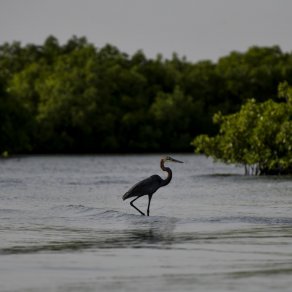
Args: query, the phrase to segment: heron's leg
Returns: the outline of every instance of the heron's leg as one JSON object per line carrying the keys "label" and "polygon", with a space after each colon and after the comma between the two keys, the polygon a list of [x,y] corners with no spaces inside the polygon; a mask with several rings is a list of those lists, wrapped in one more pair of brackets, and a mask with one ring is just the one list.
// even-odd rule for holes
{"label": "heron's leg", "polygon": [[130,205],[136,209],[140,214],[145,216],[145,214],[136,207],[136,206],[132,203],[140,197],[136,197],[135,199],[130,202]]}
{"label": "heron's leg", "polygon": [[148,205],[147,212],[147,216],[149,216],[150,212],[150,203],[152,198],[152,194],[150,195],[148,195]]}

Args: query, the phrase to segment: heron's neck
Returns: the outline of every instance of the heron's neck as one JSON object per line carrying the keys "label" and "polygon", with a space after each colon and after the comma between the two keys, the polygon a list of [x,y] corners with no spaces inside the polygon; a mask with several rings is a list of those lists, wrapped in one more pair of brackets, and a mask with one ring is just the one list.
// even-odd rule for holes
{"label": "heron's neck", "polygon": [[161,159],[160,166],[162,170],[167,172],[168,174],[167,178],[164,180],[163,181],[163,186],[164,186],[170,183],[170,182],[172,178],[172,172],[170,168],[169,167],[165,167],[164,165],[164,161],[165,160]]}

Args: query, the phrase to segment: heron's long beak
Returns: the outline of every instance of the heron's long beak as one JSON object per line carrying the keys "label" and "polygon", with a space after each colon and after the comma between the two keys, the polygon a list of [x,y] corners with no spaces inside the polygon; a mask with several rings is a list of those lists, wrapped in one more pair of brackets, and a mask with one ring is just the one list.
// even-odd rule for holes
{"label": "heron's long beak", "polygon": [[174,162],[181,163],[185,163],[182,161],[171,158],[171,161]]}

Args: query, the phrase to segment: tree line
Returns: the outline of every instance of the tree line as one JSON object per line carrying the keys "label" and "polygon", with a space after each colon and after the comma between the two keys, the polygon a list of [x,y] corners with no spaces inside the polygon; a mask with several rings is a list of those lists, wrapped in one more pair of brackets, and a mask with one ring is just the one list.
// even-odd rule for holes
{"label": "tree line", "polygon": [[109,44],[99,48],[88,42],[86,38],[71,37],[63,46],[55,37],[50,36],[40,45],[30,44],[23,46],[20,42],[6,43],[0,46],[0,153],[16,154],[21,153],[89,153],[140,152],[182,152],[193,151],[192,139],[200,134],[213,135],[218,134],[219,126],[212,123],[212,116],[219,111],[225,116],[237,112],[246,101],[251,98],[258,102],[270,100],[277,101],[277,85],[285,80],[292,84],[292,53],[283,52],[278,46],[268,47],[252,47],[245,52],[232,52],[215,62],[205,60],[193,63],[175,53],[169,60],[158,54],[156,58],[147,58],[141,50],[130,56]]}

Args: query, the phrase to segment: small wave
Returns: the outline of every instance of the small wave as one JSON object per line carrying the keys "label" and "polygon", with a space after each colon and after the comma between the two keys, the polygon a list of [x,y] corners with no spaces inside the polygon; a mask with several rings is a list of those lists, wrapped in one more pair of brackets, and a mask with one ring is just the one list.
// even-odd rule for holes
{"label": "small wave", "polygon": [[96,208],[92,207],[85,206],[81,204],[75,205],[71,204],[64,207],[69,210],[74,210],[80,212],[86,212],[94,210],[96,210]]}
{"label": "small wave", "polygon": [[80,186],[89,185],[93,186],[113,184],[125,184],[129,182],[125,180],[116,180],[110,179],[112,180],[104,179],[100,179],[102,180],[86,181],[71,181],[66,184],[74,186]]}
{"label": "small wave", "polygon": [[0,185],[2,188],[14,186],[23,184],[24,182],[20,179],[7,178],[1,179],[0,177]]}
{"label": "small wave", "polygon": [[212,224],[212,223],[217,224],[229,224],[236,223],[236,224],[240,223],[244,224],[273,225],[292,225],[292,218],[288,217],[271,217],[251,216],[224,216],[220,217],[213,217],[205,218],[207,217],[195,218],[182,218],[178,220],[178,223],[183,224],[209,223]]}
{"label": "small wave", "polygon": [[[112,219],[113,220],[117,219],[121,221],[127,221],[137,223],[146,223],[144,224],[153,223],[157,223],[174,222],[181,225],[185,224],[216,223],[225,224],[240,223],[244,224],[275,225],[282,225],[292,224],[292,217],[279,217],[257,216],[229,216],[207,217],[185,218],[174,217],[166,216],[142,216],[138,214],[127,213],[119,210],[99,208],[86,206],[79,204],[77,205],[71,204],[69,205],[53,207],[53,211],[63,216],[79,216],[96,220],[108,220]],[[5,213],[12,212],[17,212],[17,210],[6,210]],[[2,212],[0,208],[0,213]]]}
{"label": "small wave", "polygon": [[92,207],[81,205],[82,204],[77,205],[69,204],[71,205],[61,206],[56,206],[50,209],[57,215],[59,214],[63,216],[70,217],[78,216],[92,219],[96,220],[107,219],[130,219],[143,217],[145,216],[138,215],[134,215],[126,213],[116,210],[106,209],[102,208]]}
{"label": "small wave", "polygon": [[264,224],[271,225],[288,224],[292,224],[292,218],[282,217],[259,217],[249,216],[245,216],[243,217],[239,217],[239,220],[243,222],[255,224]]}
{"label": "small wave", "polygon": [[15,216],[19,217],[20,215],[24,215],[24,216],[26,215],[26,211],[22,210],[14,209],[0,208],[0,217],[2,220],[7,219],[11,219],[12,215],[14,218]]}
{"label": "small wave", "polygon": [[6,178],[0,178],[0,184],[3,183],[20,183],[23,181],[20,179]]}
{"label": "small wave", "polygon": [[46,252],[63,252],[69,250],[73,251],[74,250],[78,251],[79,250],[91,248],[96,246],[97,245],[93,242],[87,241],[83,241],[79,241],[57,242],[49,243],[41,245],[36,245],[18,246],[14,246],[0,249],[0,255],[19,254],[35,253]]}
{"label": "small wave", "polygon": [[246,178],[248,177],[244,175],[239,173],[209,173],[205,174],[202,174],[194,175],[191,177],[196,178],[210,179],[223,178],[227,178],[225,179],[232,178]]}
{"label": "small wave", "polygon": [[125,180],[99,180],[95,182],[94,185],[98,185],[109,184],[125,184],[129,182]]}
{"label": "small wave", "polygon": [[116,227],[118,223],[119,224],[124,224],[124,223],[133,225],[137,225],[141,227],[150,225],[153,226],[164,226],[178,222],[182,220],[178,218],[166,216],[143,216],[138,214],[123,212],[123,211],[111,209],[107,210],[98,208],[86,207],[82,205],[70,205],[66,208],[71,208],[76,211],[76,213],[85,217],[88,219],[108,223],[113,223]]}
{"label": "small wave", "polygon": [[263,225],[261,224],[271,225],[288,224],[292,224],[292,218],[282,217],[271,217],[251,216],[230,216],[228,217],[213,217],[209,219],[208,218],[208,222],[225,223],[241,223],[258,224]]}
{"label": "small wave", "polygon": [[76,215],[81,216],[85,216],[94,214],[104,209],[100,209],[96,208],[82,205],[81,204],[77,205],[70,204],[70,205],[55,206],[51,208],[51,211],[57,215],[68,216],[68,217]]}
{"label": "small wave", "polygon": [[97,220],[116,220],[115,223],[120,222],[124,222],[142,225],[144,224],[155,223],[171,222],[179,219],[161,216],[144,216],[137,214],[131,214],[123,212],[116,210],[96,210],[96,212],[91,214],[90,218]]}
{"label": "small wave", "polygon": [[243,177],[244,175],[237,173],[213,173],[211,174],[206,174],[198,175],[198,177]]}
{"label": "small wave", "polygon": [[103,210],[103,211],[96,214],[97,217],[106,218],[120,218],[126,216],[126,214],[116,210]]}
{"label": "small wave", "polygon": [[16,213],[20,211],[16,209],[10,209],[0,208],[0,214],[3,213],[7,213],[5,214],[10,213],[8,214],[12,213]]}

